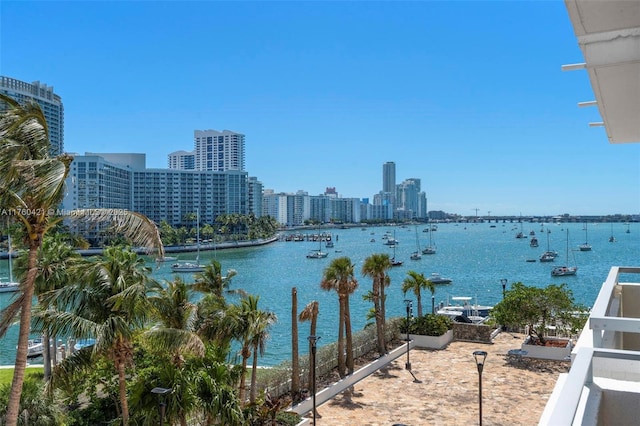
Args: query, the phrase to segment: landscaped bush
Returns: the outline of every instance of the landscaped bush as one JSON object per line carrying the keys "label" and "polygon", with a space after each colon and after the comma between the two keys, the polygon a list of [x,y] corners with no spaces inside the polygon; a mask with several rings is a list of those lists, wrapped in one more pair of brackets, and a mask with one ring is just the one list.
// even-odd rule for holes
{"label": "landscaped bush", "polygon": [[[409,334],[432,336],[440,336],[444,334],[453,327],[453,323],[451,319],[443,315],[433,314],[428,314],[421,317],[410,319],[409,324]],[[400,325],[400,332],[404,334],[407,333],[407,319],[405,318]]]}

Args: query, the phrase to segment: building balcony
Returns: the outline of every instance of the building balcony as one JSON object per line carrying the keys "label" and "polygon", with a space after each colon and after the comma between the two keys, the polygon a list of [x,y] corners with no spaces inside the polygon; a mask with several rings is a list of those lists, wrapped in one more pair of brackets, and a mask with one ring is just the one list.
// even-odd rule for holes
{"label": "building balcony", "polygon": [[572,352],[572,364],[569,373],[561,375],[539,421],[539,425],[625,425],[638,424],[636,409],[640,404],[640,267],[612,267],[599,293],[586,324]]}

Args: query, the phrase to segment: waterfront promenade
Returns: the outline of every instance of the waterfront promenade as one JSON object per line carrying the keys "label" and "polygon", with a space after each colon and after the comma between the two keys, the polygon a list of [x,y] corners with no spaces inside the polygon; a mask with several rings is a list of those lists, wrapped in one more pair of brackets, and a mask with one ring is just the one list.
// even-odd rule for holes
{"label": "waterfront promenade", "polygon": [[317,424],[323,426],[390,426],[396,424],[411,426],[478,425],[478,371],[472,354],[476,349],[488,352],[482,377],[483,405],[483,426],[537,425],[539,419],[560,373],[568,371],[570,364],[566,361],[523,360],[519,362],[507,360],[508,350],[520,348],[524,335],[501,332],[497,335],[492,344],[453,341],[445,350],[412,349],[409,354],[414,378],[405,368],[406,357],[400,357],[375,373],[355,384],[355,392],[350,401],[340,394],[318,407]]}

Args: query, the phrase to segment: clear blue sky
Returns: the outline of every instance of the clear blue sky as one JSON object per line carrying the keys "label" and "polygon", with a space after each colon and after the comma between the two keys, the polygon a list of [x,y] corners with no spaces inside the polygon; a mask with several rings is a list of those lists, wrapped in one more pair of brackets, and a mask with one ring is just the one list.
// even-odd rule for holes
{"label": "clear blue sky", "polygon": [[587,123],[601,120],[597,108],[578,108],[576,103],[595,99],[586,71],[560,72],[561,64],[584,62],[563,1],[524,1],[306,2],[123,1],[15,2],[1,1],[0,74],[29,82],[37,80],[53,86],[65,104],[65,149],[70,152],[146,152],[148,167],[166,167],[169,152],[193,149],[193,130],[228,129],[246,134],[246,170],[268,188],[280,192],[307,191],[311,196],[323,193],[326,187],[335,187],[343,197],[371,198],[382,189],[382,163],[395,161],[398,183],[407,178],[421,178],[429,209],[465,215],[527,215],[640,213],[640,144],[610,145],[603,128],[590,128]]}

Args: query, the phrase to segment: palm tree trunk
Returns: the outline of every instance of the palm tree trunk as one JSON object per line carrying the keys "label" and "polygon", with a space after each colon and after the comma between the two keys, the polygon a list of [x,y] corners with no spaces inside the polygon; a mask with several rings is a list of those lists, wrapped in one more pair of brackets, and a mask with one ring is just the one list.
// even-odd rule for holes
{"label": "palm tree trunk", "polygon": [[257,375],[258,345],[254,344],[253,352],[252,369],[251,381],[250,394],[250,403],[254,403],[256,401],[257,393]]}
{"label": "palm tree trunk", "polygon": [[129,415],[128,402],[126,392],[126,377],[125,366],[124,362],[118,362],[117,365],[118,374],[119,382],[119,395],[122,413],[123,426],[128,426],[129,422]]}
{"label": "palm tree trunk", "polygon": [[423,309],[422,311],[421,292],[419,288],[416,294],[418,308],[417,311],[418,317],[422,317]]}
{"label": "palm tree trunk", "polygon": [[6,421],[6,426],[17,426],[20,404],[20,400],[24,379],[27,360],[29,333],[30,334],[32,304],[32,300],[34,293],[34,287],[37,271],[37,255],[39,247],[36,241],[32,240],[29,248],[28,269],[26,278],[23,284],[24,288],[23,299],[21,308],[20,325],[14,372],[7,408]]}
{"label": "palm tree trunk", "polygon": [[339,330],[337,346],[338,356],[338,372],[341,379],[345,379],[345,369],[346,371],[344,351],[345,349],[344,334],[344,320],[345,316],[344,309],[344,297],[340,296],[339,299]]}
{"label": "palm tree trunk", "polygon": [[[313,380],[313,367],[315,363],[313,352],[311,346],[311,342],[309,342],[309,363],[308,386],[309,390],[312,386]],[[310,332],[310,336],[316,336],[317,322],[317,314],[314,312],[311,319]]]}
{"label": "palm tree trunk", "polygon": [[297,309],[297,290],[294,286],[292,289],[292,312],[291,310],[292,318],[292,372],[291,393],[295,401],[298,397],[300,386],[300,377],[299,354],[298,342],[299,338],[298,334]]}
{"label": "palm tree trunk", "polygon": [[353,374],[354,370],[354,363],[353,342],[353,338],[351,326],[350,313],[349,300],[348,295],[345,299],[345,318],[344,322],[345,326],[346,342],[346,366],[348,371],[348,375]]}
{"label": "palm tree trunk", "polygon": [[247,362],[248,356],[245,356],[245,350],[243,347],[242,354],[242,374],[240,379],[239,392],[239,397],[241,406],[245,406],[245,399],[246,391],[245,392],[246,377],[245,379],[246,374]]}
{"label": "palm tree trunk", "polygon": [[376,323],[377,343],[377,349],[380,356],[386,355],[386,347],[382,315],[380,303],[380,287],[383,285],[381,279],[374,279],[373,289],[373,293],[374,311]]}
{"label": "palm tree trunk", "polygon": [[52,363],[50,347],[50,337],[49,332],[45,330],[43,334],[43,353],[44,373],[44,377],[45,381],[49,380],[51,376]]}

